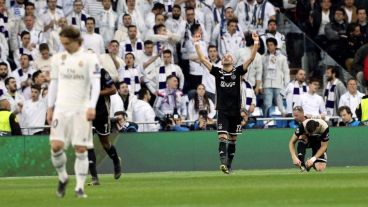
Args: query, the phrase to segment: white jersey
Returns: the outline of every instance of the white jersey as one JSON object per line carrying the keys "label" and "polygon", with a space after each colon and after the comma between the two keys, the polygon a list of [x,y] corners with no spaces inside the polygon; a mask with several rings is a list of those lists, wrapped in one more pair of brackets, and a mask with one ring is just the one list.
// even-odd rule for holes
{"label": "white jersey", "polygon": [[91,85],[91,79],[100,77],[100,67],[97,56],[94,54],[85,52],[82,48],[80,50],[72,54],[65,52],[59,53],[54,56],[53,57],[51,65],[51,79],[57,80],[57,88],[58,88],[56,96],[55,108],[58,110],[62,109],[66,111],[69,110],[75,111],[76,110],[82,110],[88,107],[90,99]]}

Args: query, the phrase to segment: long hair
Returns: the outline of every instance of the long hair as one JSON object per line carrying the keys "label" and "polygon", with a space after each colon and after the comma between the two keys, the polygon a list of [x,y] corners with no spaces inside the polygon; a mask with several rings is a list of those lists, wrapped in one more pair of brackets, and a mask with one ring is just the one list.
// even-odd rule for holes
{"label": "long hair", "polygon": [[[206,93],[205,93],[203,97],[203,101],[204,101],[203,103],[204,105],[207,109],[208,113],[212,112],[209,110],[211,110],[210,107],[209,99]],[[194,108],[197,113],[199,110],[199,98],[198,93],[195,93],[194,98]],[[205,86],[202,84],[200,84],[196,87],[198,88],[199,86],[203,86],[205,90]]]}

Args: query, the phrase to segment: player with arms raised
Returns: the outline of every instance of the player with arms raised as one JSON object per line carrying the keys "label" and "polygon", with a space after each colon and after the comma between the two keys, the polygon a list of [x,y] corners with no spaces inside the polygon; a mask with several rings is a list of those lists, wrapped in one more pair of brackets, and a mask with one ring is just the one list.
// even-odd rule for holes
{"label": "player with arms raised", "polygon": [[92,133],[91,121],[95,118],[96,111],[95,109],[100,91],[100,66],[98,62],[98,58],[93,54],[84,51],[81,47],[82,40],[80,31],[70,26],[64,28],[60,33],[60,40],[66,51],[53,56],[51,64],[51,80],[48,95],[48,107],[47,120],[51,126],[50,138],[51,148],[51,157],[52,163],[58,173],[59,183],[57,190],[57,196],[64,197],[67,183],[68,183],[68,175],[66,171],[66,156],[64,150],[71,143],[75,150],[76,158],[74,168],[75,169],[76,181],[75,193],[77,197],[82,198],[87,197],[84,191],[84,185],[88,171],[88,164],[87,147],[93,146],[92,137],[89,133]]}
{"label": "player with arms raised", "polygon": [[252,37],[255,43],[252,50],[251,57],[238,67],[233,67],[234,61],[232,55],[226,53],[222,59],[222,64],[223,68],[216,67],[203,55],[202,48],[200,48],[199,40],[201,39],[201,34],[195,34],[193,38],[196,51],[199,59],[216,79],[216,86],[217,104],[216,108],[218,111],[218,121],[217,119],[219,144],[220,168],[224,173],[229,174],[231,170],[231,165],[235,154],[237,134],[241,133],[242,126],[241,125],[241,115],[240,117],[241,109],[241,76],[246,73],[249,65],[251,64],[255,57],[259,46],[259,38],[257,34],[253,32]]}

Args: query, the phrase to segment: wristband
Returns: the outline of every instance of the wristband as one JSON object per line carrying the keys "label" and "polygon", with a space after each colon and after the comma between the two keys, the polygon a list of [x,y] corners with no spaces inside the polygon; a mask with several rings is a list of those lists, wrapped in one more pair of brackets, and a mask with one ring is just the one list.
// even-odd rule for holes
{"label": "wristband", "polygon": [[254,42],[255,45],[259,45],[259,40],[257,40],[255,41]]}
{"label": "wristband", "polygon": [[194,45],[199,45],[200,43],[199,42],[195,42]]}
{"label": "wristband", "polygon": [[312,157],[312,158],[309,159],[314,163],[316,161],[316,157]]}

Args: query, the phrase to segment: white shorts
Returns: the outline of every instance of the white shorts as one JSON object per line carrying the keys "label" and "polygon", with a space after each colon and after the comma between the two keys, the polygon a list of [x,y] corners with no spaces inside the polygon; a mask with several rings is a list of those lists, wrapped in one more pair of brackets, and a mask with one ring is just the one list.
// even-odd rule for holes
{"label": "white shorts", "polygon": [[53,115],[53,120],[51,126],[50,137],[50,141],[56,140],[64,142],[64,148],[67,149],[70,143],[74,146],[84,146],[88,148],[93,148],[92,129],[92,121],[87,121],[86,116],[86,111],[67,111],[59,112],[55,111]]}

